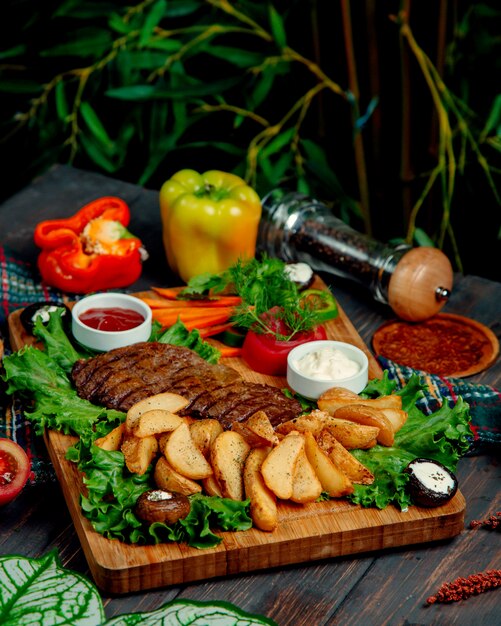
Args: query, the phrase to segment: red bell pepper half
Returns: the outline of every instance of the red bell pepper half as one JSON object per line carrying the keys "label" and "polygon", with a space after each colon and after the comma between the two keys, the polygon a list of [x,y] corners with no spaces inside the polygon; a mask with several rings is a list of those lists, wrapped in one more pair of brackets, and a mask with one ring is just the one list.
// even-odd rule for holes
{"label": "red bell pepper half", "polygon": [[86,205],[70,218],[44,221],[37,225],[34,234],[35,244],[42,250],[38,258],[38,268],[45,283],[66,292],[81,294],[128,286],[138,279],[142,270],[142,261],[145,255],[141,240],[130,233],[127,229],[130,219],[130,212],[126,203],[117,197],[101,197]]}

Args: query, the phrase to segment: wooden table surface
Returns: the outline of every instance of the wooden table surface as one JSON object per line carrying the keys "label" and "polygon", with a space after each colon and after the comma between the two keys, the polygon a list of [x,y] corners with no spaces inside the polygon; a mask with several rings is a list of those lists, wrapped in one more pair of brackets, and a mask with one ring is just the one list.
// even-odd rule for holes
{"label": "wooden table surface", "polygon": [[[500,533],[482,529],[472,530],[467,527],[471,520],[485,518],[501,510],[501,466],[498,452],[461,459],[457,471],[460,487],[467,503],[464,532],[450,540],[333,559],[117,597],[103,597],[107,618],[126,613],[153,610],[176,598],[228,601],[249,612],[263,614],[275,620],[280,626],[365,625],[435,624],[440,625],[491,625],[500,623],[501,591],[491,591],[458,603],[426,606],[426,598],[436,592],[442,583],[470,574],[501,567]],[[140,280],[130,288],[136,291],[175,283],[175,279],[168,271],[162,246],[157,192],[65,166],[57,166],[0,206],[0,241],[27,261],[34,262],[38,253],[32,241],[35,224],[41,220],[69,216],[90,200],[103,195],[118,195],[129,204],[133,215],[129,230],[142,239],[150,255]],[[55,483],[28,488],[13,502],[0,511],[0,554],[38,557],[56,548],[65,567],[88,574],[88,568],[59,486]],[[485,324],[499,337],[501,333],[501,284],[477,277],[456,275],[452,295],[443,311],[464,315]],[[375,329],[393,316],[389,309],[374,302],[368,294],[348,283],[323,275],[368,347]],[[468,379],[501,388],[501,364],[499,360],[487,370]]]}

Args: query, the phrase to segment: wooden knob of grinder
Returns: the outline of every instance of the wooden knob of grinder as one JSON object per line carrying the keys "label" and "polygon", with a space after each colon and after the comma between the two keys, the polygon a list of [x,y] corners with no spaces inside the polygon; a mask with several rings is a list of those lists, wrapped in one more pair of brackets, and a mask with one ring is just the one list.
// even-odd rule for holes
{"label": "wooden knob of grinder", "polygon": [[449,260],[444,253],[433,247],[418,247],[410,250],[400,259],[390,279],[388,289],[388,303],[398,317],[408,321],[420,321],[429,318],[438,313],[447,300],[452,289],[453,279],[453,271]]}

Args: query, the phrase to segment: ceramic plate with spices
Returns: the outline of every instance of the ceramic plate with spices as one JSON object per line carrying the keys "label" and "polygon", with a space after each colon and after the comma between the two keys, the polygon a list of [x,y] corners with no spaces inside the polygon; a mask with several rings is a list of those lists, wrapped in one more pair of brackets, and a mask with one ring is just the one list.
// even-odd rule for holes
{"label": "ceramic plate with spices", "polygon": [[375,353],[402,365],[433,374],[454,377],[466,377],[482,371],[494,363],[499,353],[499,341],[490,329],[476,321],[459,315],[442,313],[424,321],[413,323],[400,320],[391,321],[384,324],[375,332],[372,342]]}

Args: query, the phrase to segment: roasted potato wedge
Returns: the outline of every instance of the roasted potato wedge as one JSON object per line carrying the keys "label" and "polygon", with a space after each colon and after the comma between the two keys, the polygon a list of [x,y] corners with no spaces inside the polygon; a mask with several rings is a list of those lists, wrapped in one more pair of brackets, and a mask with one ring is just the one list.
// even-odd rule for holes
{"label": "roasted potato wedge", "polygon": [[194,443],[202,453],[205,458],[209,458],[211,446],[217,436],[223,432],[223,428],[219,421],[215,419],[206,418],[194,421],[190,425],[190,432]]}
{"label": "roasted potato wedge", "polygon": [[[300,503],[314,502],[322,494],[322,484],[309,460],[303,447],[300,452],[297,459],[294,470],[292,492],[290,499],[295,502]],[[310,432],[308,436],[312,436]]]}
{"label": "roasted potato wedge", "polygon": [[312,413],[303,415],[278,425],[276,428],[276,432],[281,435],[286,435],[289,433],[294,431],[303,433],[306,432],[310,432],[315,435],[320,433],[324,425],[324,419],[328,414],[317,411],[313,411]]}
{"label": "roasted potato wedge", "polygon": [[392,446],[394,442],[394,435],[393,426],[389,419],[384,414],[381,410],[376,409],[360,404],[350,404],[339,408],[334,412],[334,417],[354,422],[360,424],[379,428],[379,432],[377,436],[377,441],[381,444],[387,446]]}
{"label": "roasted potato wedge", "polygon": [[329,430],[346,449],[365,449],[373,447],[377,442],[377,436],[380,430],[376,427],[362,425],[347,420],[343,420],[333,417],[326,412],[318,410],[314,410],[309,415],[301,416],[309,419],[311,423],[317,423],[317,427],[309,431],[316,437],[325,429]]}
{"label": "roasted potato wedge", "polygon": [[342,470],[337,467],[329,457],[321,448],[311,433],[304,433],[306,455],[316,474],[322,486],[323,491],[327,492],[330,497],[341,497],[353,493],[354,489],[353,485],[350,479],[346,476]]}
{"label": "roasted potato wedge", "polygon": [[317,442],[320,447],[329,457],[340,470],[354,483],[367,485],[373,483],[374,479],[374,475],[361,463],[343,446],[337,440],[328,430],[323,430],[317,438]]}
{"label": "roasted potato wedge", "polygon": [[108,433],[104,436],[96,439],[94,442],[97,446],[104,450],[111,451],[117,451],[120,449],[123,437],[125,430],[125,423],[121,423],[121,424]]}
{"label": "roasted potato wedge", "polygon": [[391,423],[394,433],[398,432],[406,422],[408,418],[407,412],[401,409],[393,408],[389,408],[385,407],[379,409]]}
{"label": "roasted potato wedge", "polygon": [[214,474],[202,480],[203,491],[210,496],[216,496],[223,497],[221,489]]}
{"label": "roasted potato wedge", "polygon": [[148,397],[136,403],[128,410],[125,422],[127,431],[132,432],[137,421],[141,415],[147,411],[154,409],[161,409],[176,413],[188,405],[188,400],[178,394],[166,392]]}
{"label": "roasted potato wedge", "polygon": [[250,514],[254,525],[261,530],[271,532],[278,526],[278,514],[275,494],[266,486],[261,471],[262,463],[270,452],[270,448],[258,447],[250,450],[245,462],[243,475],[245,496],[250,499]]}
{"label": "roasted potato wedge", "polygon": [[211,448],[210,457],[215,476],[221,490],[222,496],[235,500],[244,500],[243,471],[245,460],[250,450],[250,446],[239,433],[230,430],[228,431],[223,431],[215,440]]}
{"label": "roasted potato wedge", "polygon": [[333,387],[322,394],[317,403],[320,410],[325,411],[332,415],[340,407],[350,404],[363,404],[375,408],[402,409],[402,400],[401,396],[394,394],[382,396],[375,398],[363,398],[351,391],[340,387]]}
{"label": "roasted potato wedge", "polygon": [[258,411],[250,417],[244,422],[234,422],[231,429],[240,433],[251,447],[267,446],[272,446],[278,444],[278,437],[265,411]]}
{"label": "roasted potato wedge", "polygon": [[145,437],[174,431],[184,420],[184,418],[166,409],[153,409],[144,412],[139,416],[132,429],[132,433],[137,437]]}
{"label": "roasted potato wedge", "polygon": [[188,496],[202,491],[202,486],[198,483],[180,474],[173,468],[169,464],[165,457],[160,457],[155,465],[154,474],[154,481],[159,488],[179,493]]}
{"label": "roasted potato wedge", "polygon": [[183,421],[171,434],[166,443],[164,450],[164,456],[172,467],[183,476],[195,480],[203,479],[209,476],[213,473],[212,467],[199,449],[195,444],[191,436],[190,429],[187,423]]}
{"label": "roasted potato wedge", "polygon": [[158,445],[156,438],[152,436],[141,438],[126,434],[123,439],[120,448],[124,456],[126,465],[130,472],[143,475],[153,461],[157,453]]}
{"label": "roasted potato wedge", "polygon": [[303,435],[296,431],[292,431],[283,438],[276,447],[273,448],[264,461],[262,465],[262,474],[266,485],[278,498],[286,500],[291,498],[293,491],[293,482],[295,467],[300,453],[304,446],[304,439]]}

